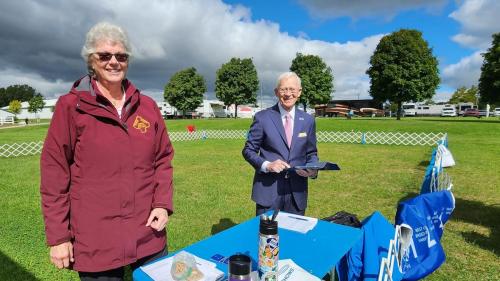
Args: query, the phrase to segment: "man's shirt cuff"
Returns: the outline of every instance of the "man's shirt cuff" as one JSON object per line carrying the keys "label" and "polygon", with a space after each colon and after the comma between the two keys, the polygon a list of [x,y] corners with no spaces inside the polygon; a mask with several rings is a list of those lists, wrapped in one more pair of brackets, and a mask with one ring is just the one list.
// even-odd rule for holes
{"label": "man's shirt cuff", "polygon": [[263,173],[267,173],[267,171],[268,173],[267,168],[270,163],[269,161],[264,161],[262,165],[261,166],[260,171]]}

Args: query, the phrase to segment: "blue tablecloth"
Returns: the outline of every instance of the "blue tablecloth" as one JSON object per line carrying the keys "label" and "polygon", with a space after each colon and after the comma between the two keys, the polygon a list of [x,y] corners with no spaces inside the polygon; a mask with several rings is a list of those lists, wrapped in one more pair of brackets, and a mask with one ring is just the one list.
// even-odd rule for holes
{"label": "blue tablecloth", "polygon": [[[304,234],[279,228],[280,259],[291,259],[298,265],[317,277],[321,278],[332,269],[335,265],[361,237],[362,233],[359,229],[318,220],[316,227],[307,233]],[[227,274],[227,259],[232,255],[236,253],[245,253],[252,258],[253,271],[257,268],[258,235],[259,217],[254,218],[221,232],[208,238],[195,243],[183,249],[199,257],[216,263],[218,269]],[[136,281],[148,281],[153,280],[139,268],[133,272],[133,279]]]}

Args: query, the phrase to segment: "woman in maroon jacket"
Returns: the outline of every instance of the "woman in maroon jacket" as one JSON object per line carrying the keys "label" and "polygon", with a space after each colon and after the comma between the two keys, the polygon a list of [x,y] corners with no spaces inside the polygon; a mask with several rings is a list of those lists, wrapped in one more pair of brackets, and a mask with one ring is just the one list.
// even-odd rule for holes
{"label": "woman in maroon jacket", "polygon": [[71,91],[58,100],[41,156],[41,197],[47,240],[50,250],[51,261],[57,268],[71,268],[78,271],[81,280],[123,280],[123,266],[130,264],[134,268],[149,260],[166,254],[166,236],[165,227],[173,210],[172,198],[173,192],[172,180],[173,170],[171,163],[174,153],[161,113],[152,99],[141,94],[126,77],[131,48],[125,32],[118,26],[106,23],[98,23],[88,32],[82,54],[88,65],[89,74],[75,82]]}

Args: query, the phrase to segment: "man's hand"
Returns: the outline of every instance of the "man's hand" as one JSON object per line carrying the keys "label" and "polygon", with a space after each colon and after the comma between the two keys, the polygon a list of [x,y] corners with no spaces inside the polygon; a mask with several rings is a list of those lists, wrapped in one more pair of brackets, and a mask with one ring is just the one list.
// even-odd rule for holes
{"label": "man's hand", "polygon": [[58,269],[67,268],[69,267],[70,263],[74,263],[73,251],[73,247],[72,243],[68,241],[58,245],[52,246],[50,248],[50,257],[51,261]]}
{"label": "man's hand", "polygon": [[168,223],[168,213],[166,209],[162,208],[154,208],[151,212],[147,221],[146,227],[147,226],[148,226],[156,230],[157,231],[161,231],[165,228],[167,223]]}
{"label": "man's hand", "polygon": [[306,169],[306,170],[299,169],[295,171],[297,174],[303,177],[310,177],[314,178],[317,177],[317,170]]}
{"label": "man's hand", "polygon": [[279,159],[269,163],[267,167],[267,171],[270,172],[279,173],[286,169],[290,168],[290,165],[287,163]]}

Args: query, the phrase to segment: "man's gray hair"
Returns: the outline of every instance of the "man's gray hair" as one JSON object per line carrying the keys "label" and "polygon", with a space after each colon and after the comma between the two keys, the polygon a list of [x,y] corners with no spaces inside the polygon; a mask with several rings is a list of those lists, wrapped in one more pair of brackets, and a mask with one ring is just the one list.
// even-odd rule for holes
{"label": "man's gray hair", "polygon": [[131,46],[127,34],[125,30],[119,26],[106,22],[101,22],[96,24],[90,29],[86,35],[85,45],[82,47],[81,54],[86,63],[88,68],[89,74],[93,75],[93,71],[90,62],[90,56],[96,51],[95,49],[98,43],[104,41],[110,41],[114,43],[121,43],[125,49],[125,51],[130,57],[131,53]]}
{"label": "man's gray hair", "polygon": [[301,80],[299,76],[294,72],[287,72],[283,73],[278,77],[276,85],[276,90],[278,87],[279,89],[280,83],[283,79],[292,78],[292,77],[296,79],[299,85],[300,88],[301,86]]}

